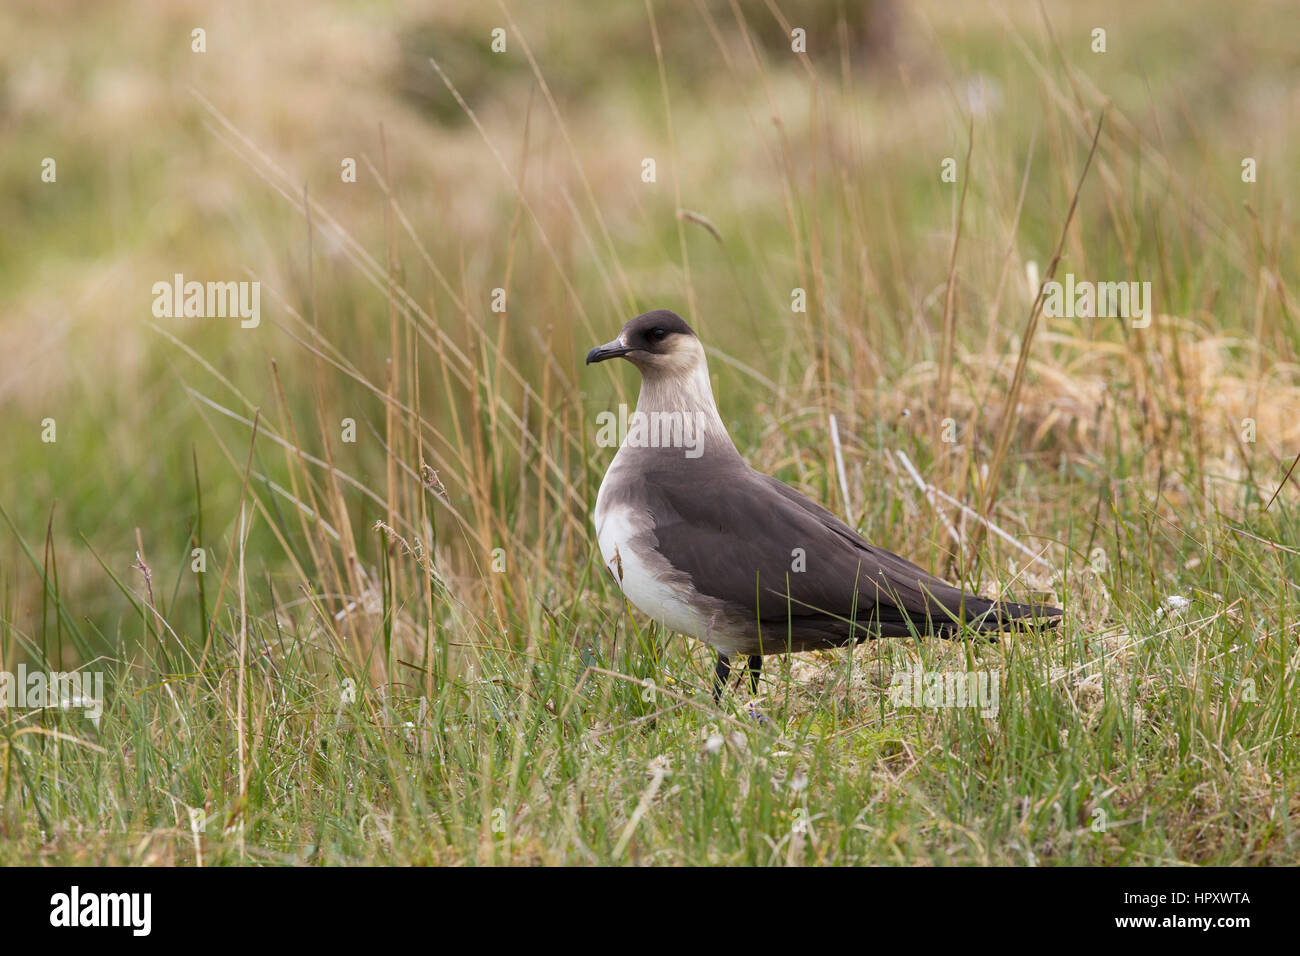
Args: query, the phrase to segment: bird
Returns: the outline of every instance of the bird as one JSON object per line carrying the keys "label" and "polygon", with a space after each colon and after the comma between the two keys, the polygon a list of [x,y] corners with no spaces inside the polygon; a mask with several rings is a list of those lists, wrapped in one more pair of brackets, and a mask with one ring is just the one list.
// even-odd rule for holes
{"label": "bird", "polygon": [[593,517],[601,558],[623,595],[641,612],[671,630],[707,643],[717,652],[713,691],[717,700],[729,682],[732,657],[744,656],[753,693],[757,694],[764,656],[838,647],[868,639],[930,634],[953,637],[963,625],[982,633],[1057,623],[1064,613],[1058,608],[987,599],[955,587],[896,554],[872,544],[828,510],[776,478],[753,469],[739,453],[717,411],[704,346],[690,325],[674,312],[659,308],[628,320],[616,339],[587,352],[586,366],[622,357],[640,371],[640,392],[623,439],[599,487]]}

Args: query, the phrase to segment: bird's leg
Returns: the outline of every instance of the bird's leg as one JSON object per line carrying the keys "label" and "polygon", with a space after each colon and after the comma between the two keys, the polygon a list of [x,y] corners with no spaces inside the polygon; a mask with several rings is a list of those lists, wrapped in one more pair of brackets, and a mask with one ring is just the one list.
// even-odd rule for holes
{"label": "bird's leg", "polygon": [[725,655],[719,652],[715,672],[715,678],[713,691],[713,695],[715,702],[720,701],[722,693],[726,687],[731,668],[729,658]]}
{"label": "bird's leg", "polygon": [[750,676],[751,693],[756,696],[758,692],[762,668],[762,655],[751,655],[748,659],[748,668]]}

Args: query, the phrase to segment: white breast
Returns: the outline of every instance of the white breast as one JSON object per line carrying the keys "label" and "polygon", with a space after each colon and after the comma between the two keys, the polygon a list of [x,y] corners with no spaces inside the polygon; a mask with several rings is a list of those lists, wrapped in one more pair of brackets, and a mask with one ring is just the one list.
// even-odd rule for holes
{"label": "white breast", "polygon": [[688,584],[671,583],[675,575],[672,568],[653,548],[653,535],[649,533],[650,515],[625,506],[606,507],[606,490],[616,470],[617,461],[604,478],[597,500],[595,522],[600,550],[604,563],[630,602],[642,612],[671,630],[702,640],[716,642],[717,634],[709,634],[711,621],[688,601],[693,596]]}

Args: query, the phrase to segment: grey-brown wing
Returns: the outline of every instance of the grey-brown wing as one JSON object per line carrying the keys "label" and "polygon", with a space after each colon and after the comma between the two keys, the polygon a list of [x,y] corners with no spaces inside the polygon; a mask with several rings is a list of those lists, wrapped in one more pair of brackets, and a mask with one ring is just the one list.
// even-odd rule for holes
{"label": "grey-brown wing", "polygon": [[724,476],[702,469],[692,476],[677,463],[672,471],[649,468],[641,471],[642,491],[652,513],[658,551],[677,569],[687,574],[697,590],[763,622],[782,622],[788,619],[843,622],[846,637],[851,619],[889,636],[950,625],[953,616],[963,615],[968,619],[989,609],[991,601],[968,595],[888,551],[871,546],[830,512],[773,478],[748,469],[742,476],[732,471]]}

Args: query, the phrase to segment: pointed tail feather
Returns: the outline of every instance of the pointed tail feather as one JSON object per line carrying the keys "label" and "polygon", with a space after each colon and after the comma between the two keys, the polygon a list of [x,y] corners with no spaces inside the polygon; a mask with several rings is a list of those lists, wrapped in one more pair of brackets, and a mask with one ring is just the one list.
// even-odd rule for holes
{"label": "pointed tail feather", "polygon": [[[945,615],[947,619],[942,621],[931,619],[931,625],[936,633],[947,638],[955,636],[958,630],[958,620],[964,621],[968,627],[985,632],[1000,632],[1056,626],[1062,618],[1062,609],[1043,604],[1024,604],[1005,601],[995,601],[964,593],[955,602],[939,605],[933,616]],[[883,631],[881,636],[898,636],[904,631]]]}
{"label": "pointed tail feather", "polygon": [[1002,601],[990,604],[988,612],[979,622],[978,626],[981,630],[992,631],[1002,631],[1038,627],[1054,627],[1062,620],[1063,613],[1061,609],[1045,605],[1033,605]]}

